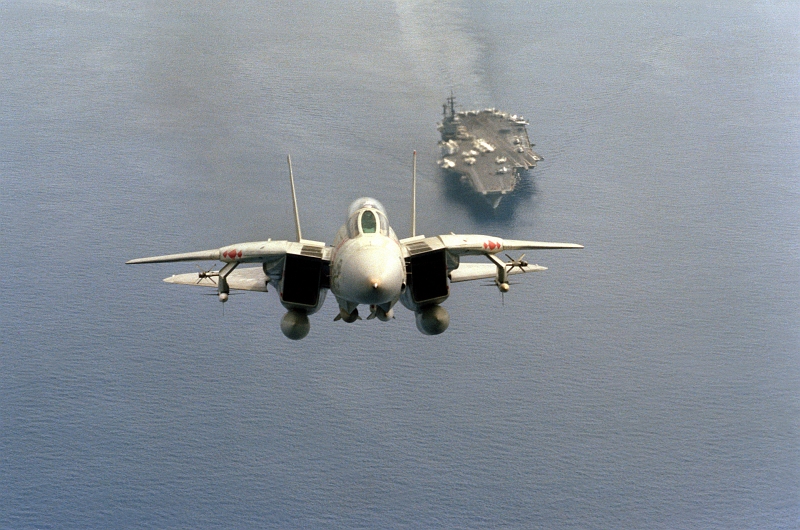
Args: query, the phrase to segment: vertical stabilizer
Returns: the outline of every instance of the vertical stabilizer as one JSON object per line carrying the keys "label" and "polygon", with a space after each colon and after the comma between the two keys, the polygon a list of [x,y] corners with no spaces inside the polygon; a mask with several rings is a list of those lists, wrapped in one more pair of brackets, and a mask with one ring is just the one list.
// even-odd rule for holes
{"label": "vertical stabilizer", "polygon": [[415,149],[413,152],[412,177],[412,200],[411,223],[411,237],[416,237],[416,162],[417,154]]}
{"label": "vertical stabilizer", "polygon": [[287,160],[289,168],[290,181],[291,187],[292,197],[295,220],[297,241],[299,242],[302,240],[302,236],[300,224],[294,181],[293,176],[291,159],[290,155],[287,155]]}

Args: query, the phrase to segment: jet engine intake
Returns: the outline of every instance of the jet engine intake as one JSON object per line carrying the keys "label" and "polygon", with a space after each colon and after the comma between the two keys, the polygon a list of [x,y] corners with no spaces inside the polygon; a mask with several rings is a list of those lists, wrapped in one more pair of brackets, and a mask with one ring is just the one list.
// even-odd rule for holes
{"label": "jet engine intake", "polygon": [[438,304],[449,296],[449,290],[447,278],[447,264],[445,251],[435,251],[413,256],[409,261],[411,296],[414,305],[429,303]]}
{"label": "jet engine intake", "polygon": [[293,254],[286,254],[280,289],[281,303],[288,309],[296,309],[308,313],[313,313],[319,309],[324,299],[323,281],[324,273],[324,261],[319,258]]}

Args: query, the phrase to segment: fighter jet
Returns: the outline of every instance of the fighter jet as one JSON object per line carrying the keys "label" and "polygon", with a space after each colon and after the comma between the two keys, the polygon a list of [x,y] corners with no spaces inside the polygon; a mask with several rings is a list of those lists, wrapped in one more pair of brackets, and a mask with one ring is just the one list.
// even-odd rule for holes
{"label": "fighter jet", "polygon": [[[451,234],[428,237],[416,234],[416,153],[413,154],[411,236],[400,240],[389,224],[385,209],[379,201],[366,197],[358,198],[350,205],[345,223],[337,232],[332,245],[302,238],[291,160],[287,156],[296,228],[296,241],[276,240],[239,243],[217,249],[133,259],[127,264],[197,261],[218,261],[225,264],[219,269],[174,275],[163,280],[169,283],[215,287],[221,302],[227,302],[231,289],[267,292],[270,284],[279,294],[281,304],[287,309],[279,327],[288,339],[298,340],[307,336],[310,329],[309,316],[321,310],[328,290],[332,292],[339,306],[334,320],[352,323],[360,319],[358,306],[369,306],[368,320],[388,321],[394,318],[394,308],[398,301],[415,313],[417,329],[426,335],[438,335],[449,327],[449,314],[440,304],[449,297],[451,283],[490,278],[502,294],[509,291],[509,276],[523,273],[545,271],[547,267],[527,263],[523,255],[514,260],[506,252],[545,249],[581,249],[583,245],[506,239],[492,236]],[[487,263],[460,262],[464,256],[484,256]],[[240,264],[258,265],[236,269]],[[497,257],[502,252],[509,261]]]}

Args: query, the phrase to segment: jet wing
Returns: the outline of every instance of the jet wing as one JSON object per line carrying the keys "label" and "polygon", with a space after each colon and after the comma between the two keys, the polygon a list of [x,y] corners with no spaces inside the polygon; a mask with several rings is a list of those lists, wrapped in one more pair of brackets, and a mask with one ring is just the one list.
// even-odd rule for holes
{"label": "jet wing", "polygon": [[230,245],[217,249],[133,259],[126,262],[128,264],[155,263],[190,261],[220,261],[228,263],[236,262],[241,263],[261,263],[273,261],[282,258],[288,253],[319,256],[325,259],[325,255],[330,255],[330,249],[325,247],[325,243],[308,240],[302,240],[298,242],[268,240],[257,242],[249,242]]}
{"label": "jet wing", "polygon": [[293,254],[317,257],[329,262],[331,249],[322,242],[303,240],[299,242],[266,240],[268,241],[242,243],[231,245],[217,249],[140,258],[129,260],[125,264],[161,263],[191,261],[219,261],[227,263],[267,263],[274,262],[283,258],[288,254]]}
{"label": "jet wing", "polygon": [[[449,273],[450,281],[454,283],[457,282],[468,281],[480,279],[495,279],[498,273],[497,266],[491,263],[473,263],[461,262],[458,267]],[[547,270],[547,268],[539,265],[526,265],[522,266],[516,266],[508,271],[508,275],[512,275],[533,272],[537,272]]]}
{"label": "jet wing", "polygon": [[[224,276],[227,289],[258,291],[266,292],[270,281],[280,281],[287,256],[293,255],[329,261],[331,249],[321,242],[302,239],[298,242],[269,240],[257,242],[250,242],[231,245],[217,249],[149,257],[130,260],[126,264],[159,263],[193,261],[220,261],[226,264],[221,270],[177,274],[163,280],[168,283],[214,287],[218,287],[220,273]],[[242,263],[260,263],[260,267],[235,268]]]}
{"label": "jet wing", "polygon": [[451,234],[428,237],[420,236],[404,239],[401,242],[408,252],[409,256],[425,252],[444,249],[456,256],[496,254],[505,251],[556,249],[579,249],[584,247],[578,244],[504,239],[491,236],[471,234]]}
{"label": "jet wing", "polygon": [[[226,279],[229,289],[266,292],[270,277],[266,275],[261,267],[245,267],[247,268],[236,269],[232,271],[227,275]],[[192,285],[217,288],[217,281],[213,275],[216,271],[208,271],[206,276],[201,276],[197,272],[174,275],[163,280],[164,282],[176,284]]]}

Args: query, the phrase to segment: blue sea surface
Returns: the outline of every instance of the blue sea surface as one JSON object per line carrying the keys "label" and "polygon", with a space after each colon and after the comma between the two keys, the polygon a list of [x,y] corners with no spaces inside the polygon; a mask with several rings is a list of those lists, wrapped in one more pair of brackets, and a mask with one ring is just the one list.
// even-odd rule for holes
{"label": "blue sea surface", "polygon": [[[9,0],[0,4],[0,248],[5,256],[0,288],[0,528],[798,528],[800,523],[800,9],[796,2],[617,2],[398,1],[198,2]],[[199,289],[163,284],[162,277],[195,270],[193,263],[125,266],[130,258],[213,248],[242,241],[295,238],[285,155],[292,154],[303,236],[331,243],[352,199],[366,195],[382,201],[400,238],[410,234],[411,151],[418,150],[418,232],[431,235],[455,232],[585,244],[584,251],[530,251],[525,258],[550,270],[521,278],[504,297],[479,282],[455,284],[445,305],[452,324],[440,337],[422,336],[403,307],[392,321],[333,322],[337,307],[330,296],[304,341],[290,342],[279,331],[283,310],[276,293],[243,293],[223,306]],[[437,121],[451,90],[462,109],[494,107],[529,118],[529,136],[544,159],[494,215],[438,171]]]}

